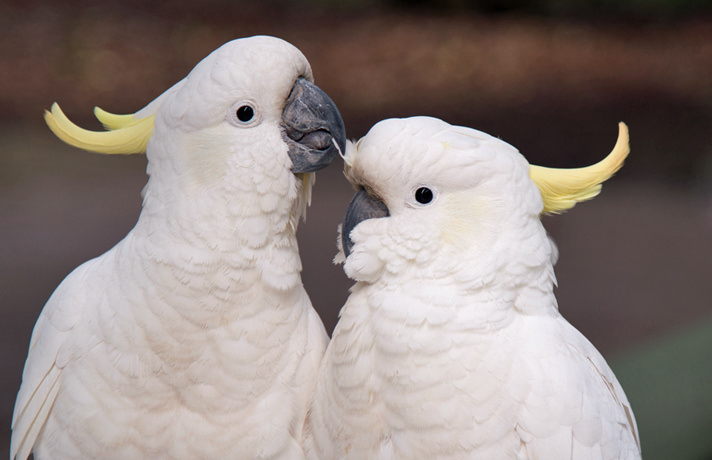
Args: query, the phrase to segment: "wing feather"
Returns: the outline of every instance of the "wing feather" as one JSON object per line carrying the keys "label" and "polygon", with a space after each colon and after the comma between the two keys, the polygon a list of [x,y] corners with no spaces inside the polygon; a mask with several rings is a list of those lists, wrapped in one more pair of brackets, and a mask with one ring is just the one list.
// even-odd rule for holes
{"label": "wing feather", "polygon": [[[60,372],[58,368],[54,367],[30,400],[29,404],[18,419],[18,425],[13,424],[12,430],[13,430],[11,453],[11,459],[19,459],[24,460],[28,458],[52,408],[60,386],[59,381]],[[18,438],[22,435],[21,439]]]}
{"label": "wing feather", "polygon": [[94,261],[89,261],[76,269],[59,285],[46,304],[34,328],[22,379],[22,383],[17,397],[12,420],[11,459],[24,460],[29,456],[51,410],[61,385],[62,366],[58,364],[57,358],[67,343],[67,339],[80,319],[86,290],[85,276]]}
{"label": "wing feather", "polygon": [[546,379],[534,378],[540,382],[549,382],[549,385],[535,385],[526,398],[517,430],[530,458],[597,458],[640,459],[640,447],[637,429],[630,405],[621,386],[603,357],[583,335],[561,317],[557,322],[531,329],[546,333],[540,342],[542,348],[531,350],[527,364],[535,375],[545,375]]}

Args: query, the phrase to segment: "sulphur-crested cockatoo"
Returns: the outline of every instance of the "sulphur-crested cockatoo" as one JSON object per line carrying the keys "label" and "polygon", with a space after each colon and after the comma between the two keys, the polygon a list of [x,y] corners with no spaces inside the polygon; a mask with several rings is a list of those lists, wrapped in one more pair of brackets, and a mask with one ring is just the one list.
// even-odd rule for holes
{"label": "sulphur-crested cockatoo", "polygon": [[299,278],[301,267],[295,231],[309,201],[314,172],[329,163],[345,145],[343,122],[333,102],[312,82],[311,68],[300,50],[279,39],[261,36],[231,41],[207,56],[189,75],[136,114],[117,116],[97,109],[96,116],[109,130],[91,133],[72,124],[55,104],[45,119],[56,135],[74,146],[101,153],[147,152],[149,177],[138,222],[128,235],[107,253],[78,267],[61,283],[44,308],[34,329],[12,422],[11,458],[24,460],[32,450],[36,459],[300,459],[303,422],[327,336]]}
{"label": "sulphur-crested cockatoo", "polygon": [[305,434],[308,459],[543,459],[640,459],[636,423],[626,396],[608,365],[592,344],[560,315],[553,292],[555,281],[553,267],[558,253],[540,221],[541,213],[557,213],[598,194],[601,184],[619,168],[628,152],[627,128],[622,123],[615,150],[601,162],[588,168],[561,170],[532,166],[511,145],[481,132],[425,117],[381,121],[346,154],[346,175],[359,189],[347,212],[342,229],[346,274],[356,282],[343,309],[322,363]]}

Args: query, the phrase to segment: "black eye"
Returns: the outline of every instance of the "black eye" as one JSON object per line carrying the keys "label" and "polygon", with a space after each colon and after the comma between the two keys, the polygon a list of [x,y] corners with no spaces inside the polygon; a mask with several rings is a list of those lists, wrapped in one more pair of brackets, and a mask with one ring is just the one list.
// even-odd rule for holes
{"label": "black eye", "polygon": [[434,196],[432,190],[426,187],[419,187],[415,192],[415,198],[418,203],[425,204],[430,203],[433,199]]}
{"label": "black eye", "polygon": [[254,110],[251,106],[247,105],[242,105],[244,106],[239,107],[236,113],[238,119],[242,122],[248,122],[253,119],[254,115]]}

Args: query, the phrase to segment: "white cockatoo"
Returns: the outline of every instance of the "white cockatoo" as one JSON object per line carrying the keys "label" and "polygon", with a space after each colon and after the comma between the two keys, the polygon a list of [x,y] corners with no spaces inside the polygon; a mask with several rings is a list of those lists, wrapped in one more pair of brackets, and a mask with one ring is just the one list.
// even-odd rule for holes
{"label": "white cockatoo", "polygon": [[601,184],[619,168],[629,151],[627,129],[621,122],[618,143],[604,161],[587,168],[560,170],[532,166],[511,145],[484,133],[427,117],[383,120],[355,145],[347,147],[346,176],[359,190],[349,207],[342,228],[345,271],[355,282],[325,353],[305,430],[307,458],[337,460],[465,459],[618,460],[641,458],[636,423],[626,396],[607,363],[593,345],[560,315],[554,295],[556,250],[539,219],[542,213],[558,213],[598,194]]}
{"label": "white cockatoo", "polygon": [[93,459],[301,459],[302,426],[328,336],[301,283],[301,266],[295,231],[309,201],[314,172],[327,164],[345,147],[344,128],[337,107],[314,83],[309,63],[298,49],[278,38],[261,36],[229,41],[201,61],[188,76],[134,115],[113,115],[98,109],[94,113],[109,131],[91,133],[72,124],[55,104],[44,118],[57,136],[75,146],[100,153],[147,153],[149,180],[143,192],[143,206],[137,224],[124,239],[106,253],[77,267],[58,287],[42,311],[33,332],[12,422],[11,459],[25,460],[32,451],[36,460]]}

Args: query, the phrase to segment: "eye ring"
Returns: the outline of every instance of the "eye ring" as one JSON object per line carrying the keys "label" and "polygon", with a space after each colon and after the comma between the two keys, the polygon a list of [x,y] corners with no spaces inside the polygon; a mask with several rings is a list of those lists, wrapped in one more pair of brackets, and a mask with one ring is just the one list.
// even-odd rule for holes
{"label": "eye ring", "polygon": [[255,114],[254,113],[254,109],[249,105],[245,104],[238,108],[236,112],[236,115],[239,120],[245,123],[247,123],[253,119]]}
{"label": "eye ring", "polygon": [[423,205],[429,204],[434,199],[434,195],[433,191],[429,188],[424,186],[416,189],[414,196],[415,200],[419,203]]}
{"label": "eye ring", "polygon": [[418,208],[429,206],[438,198],[438,189],[428,185],[418,185],[411,189],[410,195],[406,202],[409,207]]}
{"label": "eye ring", "polygon": [[237,127],[250,127],[255,126],[261,122],[261,115],[255,103],[251,101],[240,101],[233,104],[228,111],[227,116],[227,120]]}

